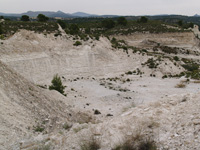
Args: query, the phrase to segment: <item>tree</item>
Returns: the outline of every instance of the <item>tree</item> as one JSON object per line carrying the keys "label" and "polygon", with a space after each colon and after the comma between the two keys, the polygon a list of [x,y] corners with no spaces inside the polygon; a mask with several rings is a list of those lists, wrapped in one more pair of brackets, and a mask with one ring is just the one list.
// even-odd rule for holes
{"label": "tree", "polygon": [[41,22],[45,22],[49,20],[49,18],[42,14],[39,14],[37,17],[38,21]]}
{"label": "tree", "polygon": [[190,22],[189,24],[188,22],[188,28],[194,28],[194,23]]}
{"label": "tree", "polygon": [[127,21],[125,17],[120,17],[117,19],[117,23],[120,25],[126,26],[127,25]]}
{"label": "tree", "polygon": [[4,33],[3,32],[1,24],[0,25],[0,34]]}
{"label": "tree", "polygon": [[183,22],[184,21],[180,20],[176,23],[180,26],[183,26]]}
{"label": "tree", "polygon": [[113,28],[115,26],[115,22],[111,19],[106,19],[102,21],[102,27],[109,29]]}
{"label": "tree", "polygon": [[4,19],[4,17],[2,16],[0,16],[0,19]]}
{"label": "tree", "polygon": [[21,18],[21,21],[30,21],[29,16],[25,15],[24,14]]}
{"label": "tree", "polygon": [[147,23],[148,22],[148,18],[147,18],[143,16],[139,19],[139,21],[137,22],[142,23]]}
{"label": "tree", "polygon": [[65,22],[61,20],[57,20],[57,22],[62,28],[63,29],[67,28],[66,27],[66,23]]}
{"label": "tree", "polygon": [[77,24],[71,24],[69,28],[69,33],[72,35],[78,34],[79,32],[79,28]]}
{"label": "tree", "polygon": [[57,73],[53,78],[51,82],[53,84],[50,86],[49,87],[50,90],[55,90],[59,92],[64,95],[65,95],[64,92],[65,86],[63,86],[61,79],[58,75]]}

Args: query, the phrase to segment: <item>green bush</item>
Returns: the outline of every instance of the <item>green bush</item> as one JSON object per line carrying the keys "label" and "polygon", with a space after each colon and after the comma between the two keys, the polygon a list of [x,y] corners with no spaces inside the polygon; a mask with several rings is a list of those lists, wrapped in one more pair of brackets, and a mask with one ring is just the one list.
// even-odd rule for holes
{"label": "green bush", "polygon": [[39,125],[35,127],[34,130],[36,132],[43,132],[45,128],[41,126],[40,127]]}
{"label": "green bush", "polygon": [[177,61],[179,61],[179,57],[175,56],[174,55],[174,60]]}
{"label": "green bush", "polygon": [[77,46],[81,45],[83,44],[79,41],[77,41],[72,45]]}
{"label": "green bush", "polygon": [[169,76],[165,75],[161,78],[163,79],[168,78],[168,77]]}
{"label": "green bush", "polygon": [[64,92],[65,86],[63,86],[62,82],[60,77],[56,74],[53,78],[51,82],[53,84],[50,86],[49,87],[50,90],[55,90],[59,92],[64,95],[65,95]]}

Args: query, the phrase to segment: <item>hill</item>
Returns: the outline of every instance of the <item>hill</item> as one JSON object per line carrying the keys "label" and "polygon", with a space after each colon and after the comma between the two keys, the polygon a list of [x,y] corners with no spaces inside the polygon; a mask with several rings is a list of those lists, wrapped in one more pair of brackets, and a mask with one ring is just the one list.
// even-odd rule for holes
{"label": "hill", "polygon": [[0,101],[1,105],[0,114],[0,129],[1,133],[0,138],[0,149],[11,149],[11,147],[15,145],[16,142],[19,142],[26,137],[30,136],[34,136],[34,132],[40,132],[39,129],[43,130],[50,133],[57,128],[63,125],[55,124],[56,120],[61,122],[65,119],[66,122],[67,118],[67,111],[68,113],[67,107],[63,101],[62,103],[62,98],[56,92],[53,94],[58,95],[56,100],[49,95],[49,91],[46,91],[40,88],[33,84],[1,62],[0,63]]}
{"label": "hill", "polygon": [[[197,26],[192,29],[185,29],[181,26],[175,25],[153,20],[144,23],[129,20],[126,26],[119,25],[114,18],[116,24],[111,28],[103,27],[101,21],[97,21],[93,18],[81,18],[80,20],[76,19],[77,24],[66,23],[66,28],[62,28],[54,22],[48,22],[42,23],[38,22],[6,21],[2,22],[3,32],[0,41],[0,101],[1,105],[0,114],[0,149],[6,150],[10,149],[33,150],[37,149],[54,150],[84,150],[94,145],[102,150],[120,150],[126,147],[130,149],[139,149],[147,148],[152,150],[161,149],[180,149],[191,150],[200,148],[200,122],[199,113],[200,103],[199,99],[200,67],[200,41],[198,37],[200,33]],[[57,73],[65,87],[66,97],[55,91],[49,91],[52,79]],[[79,28],[78,32],[71,32],[72,27]]]}

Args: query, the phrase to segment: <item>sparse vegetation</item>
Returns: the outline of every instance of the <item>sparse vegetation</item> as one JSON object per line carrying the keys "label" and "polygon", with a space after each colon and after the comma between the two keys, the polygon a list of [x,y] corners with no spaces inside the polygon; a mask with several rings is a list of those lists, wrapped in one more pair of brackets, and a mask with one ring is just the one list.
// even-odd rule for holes
{"label": "sparse vegetation", "polygon": [[1,22],[2,30],[2,34],[4,34],[6,36],[12,35],[13,34],[19,30],[19,29],[23,29],[32,31],[40,33],[53,33],[57,32],[58,28],[58,27],[57,23],[53,22],[33,22],[27,21],[29,22],[15,21],[6,21],[2,23]]}
{"label": "sparse vegetation", "polygon": [[156,67],[160,64],[156,62],[158,61],[153,59],[154,58],[150,58],[142,65],[147,65],[148,67],[152,69],[153,68],[158,68]]}
{"label": "sparse vegetation", "polygon": [[194,63],[189,63],[182,65],[187,71],[191,71],[191,72],[199,69],[199,65]]}
{"label": "sparse vegetation", "polygon": [[38,125],[35,127],[34,126],[34,131],[37,132],[42,132],[46,129],[42,126]]}
{"label": "sparse vegetation", "polygon": [[112,47],[118,49],[116,48],[120,49],[124,49],[123,50],[127,52],[125,53],[128,53],[128,49],[129,47],[124,40],[117,40],[117,39],[113,37],[111,41]]}
{"label": "sparse vegetation", "polygon": [[195,71],[190,71],[185,73],[187,78],[191,77],[189,78],[193,79],[200,80],[200,70],[193,70]]}

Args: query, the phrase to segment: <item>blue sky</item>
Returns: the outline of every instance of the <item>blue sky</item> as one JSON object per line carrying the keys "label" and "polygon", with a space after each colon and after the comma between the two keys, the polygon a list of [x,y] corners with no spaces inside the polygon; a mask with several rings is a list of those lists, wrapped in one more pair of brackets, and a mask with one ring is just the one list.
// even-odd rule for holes
{"label": "blue sky", "polygon": [[56,11],[60,10],[67,13],[73,13],[78,11],[101,15],[105,14],[128,15],[145,15],[168,14],[176,14],[189,15],[200,14],[200,0],[0,0],[0,12],[11,13],[20,13],[25,12],[29,10],[36,11]]}

